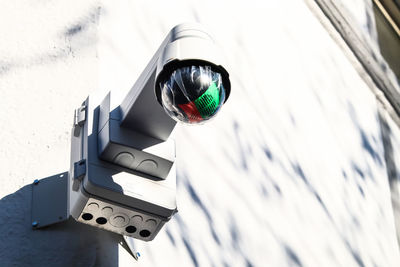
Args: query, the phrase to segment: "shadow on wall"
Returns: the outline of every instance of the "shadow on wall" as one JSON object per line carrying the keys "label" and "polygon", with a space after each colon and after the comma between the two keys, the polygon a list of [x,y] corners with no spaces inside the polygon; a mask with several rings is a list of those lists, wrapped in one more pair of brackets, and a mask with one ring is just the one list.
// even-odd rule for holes
{"label": "shadow on wall", "polygon": [[[341,241],[337,244],[326,244],[333,252],[338,245],[344,247],[348,253],[346,257],[353,261],[354,266],[364,267],[375,260],[365,256],[365,248],[354,241],[353,237],[361,238],[363,234],[363,213],[359,213],[353,209],[347,208],[346,222],[339,221],[340,214],[346,206],[346,199],[342,200],[343,206],[336,206],[328,191],[319,185],[323,184],[329,186],[328,180],[321,179],[317,180],[307,172],[307,161],[286,157],[289,153],[275,150],[269,147],[267,140],[261,140],[254,142],[247,138],[243,128],[239,122],[234,121],[229,130],[234,133],[231,145],[235,147],[237,153],[225,152],[224,157],[227,162],[223,165],[225,169],[233,169],[247,178],[246,182],[254,184],[261,196],[257,199],[267,202],[272,201],[293,202],[292,196],[285,193],[290,185],[294,185],[298,190],[297,194],[302,193],[304,197],[310,196],[318,204],[328,220],[328,229]],[[192,177],[191,172],[181,165],[178,171],[177,186],[187,192],[193,204],[202,215],[205,224],[201,226],[208,230],[207,240],[214,240],[213,246],[221,250],[221,265],[229,266],[222,251],[235,251],[237,266],[258,266],[259,262],[246,252],[245,238],[250,234],[242,230],[247,228],[234,211],[215,210],[205,195],[191,182],[196,179]],[[354,203],[363,203],[370,186],[381,185],[376,183],[377,178],[371,170],[363,165],[369,159],[374,162],[374,168],[379,169],[385,168],[385,161],[390,173],[390,169],[396,170],[395,166],[389,166],[392,160],[386,155],[388,151],[385,145],[385,159],[379,149],[380,137],[364,128],[359,122],[356,111],[349,104],[349,115],[354,124],[354,133],[359,135],[358,144],[362,156],[356,159],[349,157],[349,161],[337,166],[342,168],[343,177],[337,176],[338,181],[343,180],[335,189],[335,193],[343,189],[351,192]],[[193,266],[200,266],[200,258],[204,256],[198,246],[199,240],[188,238],[194,232],[187,217],[177,214],[172,221],[178,225],[179,235],[173,233],[166,226],[166,234],[173,246],[183,245],[191,259]],[[262,224],[269,229],[276,243],[268,243],[271,247],[276,246],[281,249],[283,258],[289,266],[305,266],[305,255],[303,250],[289,239],[280,237],[279,228],[283,231],[285,226],[274,225],[274,221],[266,219],[273,227],[269,228],[267,224]],[[231,179],[227,179],[226,189],[235,191],[235,199],[229,199],[230,203],[237,201],[245,204],[250,212],[257,218],[259,213],[249,199],[254,197],[243,191],[237,191],[230,184],[238,183],[233,175]],[[302,222],[301,214],[310,215],[311,219],[309,223],[313,223],[312,213],[304,209],[299,212],[298,221]],[[219,229],[229,229],[230,236],[221,234],[216,230],[221,224],[225,225]],[[352,235],[342,229],[346,227],[356,229]],[[218,169],[218,165],[208,162],[208,167]],[[281,173],[264,166],[274,165]],[[209,263],[216,263],[217,259],[209,259]],[[270,213],[267,204],[264,212]],[[333,257],[327,251],[326,257]],[[218,194],[219,189],[215,189],[214,194]],[[255,168],[259,168],[259,172],[254,172]],[[257,166],[250,164],[257,161]],[[262,180],[258,173],[263,173]],[[382,134],[383,143],[386,137]],[[199,222],[195,227],[201,227]],[[201,239],[206,240],[204,234]],[[258,156],[265,154],[264,158]],[[312,253],[317,253],[313,248]],[[291,208],[296,209],[295,204]]]}
{"label": "shadow on wall", "polygon": [[397,241],[400,246],[400,191],[399,193],[400,176],[398,173],[396,163],[395,163],[393,147],[391,139],[392,132],[385,118],[380,114],[378,114],[379,122],[380,122],[382,139],[383,144],[384,148],[384,154],[389,182],[391,194],[391,198],[394,217],[397,234]]}
{"label": "shadow on wall", "polygon": [[99,22],[99,18],[103,8],[100,6],[94,5],[85,15],[78,19],[77,18],[73,24],[67,26],[65,30],[60,30],[56,40],[54,38],[54,45],[52,50],[42,51],[35,51],[32,56],[16,60],[2,59],[0,56],[0,76],[4,75],[11,71],[21,68],[27,68],[50,64],[66,58],[73,58],[82,50],[89,47],[93,47],[97,41],[96,31],[93,30]]}
{"label": "shadow on wall", "polygon": [[118,266],[118,235],[97,229],[93,227],[78,223],[71,218],[68,221],[38,230],[33,230],[31,226],[31,209],[32,185],[26,185],[16,192],[5,197],[0,200],[0,252],[1,266],[84,266]]}

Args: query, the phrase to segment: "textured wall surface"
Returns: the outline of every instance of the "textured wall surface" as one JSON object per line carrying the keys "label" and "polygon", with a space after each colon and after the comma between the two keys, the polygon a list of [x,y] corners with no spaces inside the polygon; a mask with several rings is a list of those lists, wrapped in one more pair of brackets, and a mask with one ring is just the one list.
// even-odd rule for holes
{"label": "textured wall surface", "polygon": [[[224,266],[338,266],[375,267],[400,266],[400,259],[392,208],[387,164],[388,158],[395,178],[399,180],[400,152],[400,130],[378,106],[375,96],[303,1],[121,1],[3,1],[0,5],[0,126],[0,228],[0,266]],[[115,235],[70,221],[39,231],[32,231],[30,225],[31,181],[68,170],[69,163],[69,140],[73,111],[90,94],[99,99],[111,88],[122,96],[127,92],[171,27],[184,21],[197,21],[210,28],[226,59],[232,82],[232,95],[219,116],[202,127],[176,127],[178,213],[161,231],[153,242],[134,242],[142,256],[137,263],[117,243]],[[393,145],[390,153],[384,150],[385,141]]]}

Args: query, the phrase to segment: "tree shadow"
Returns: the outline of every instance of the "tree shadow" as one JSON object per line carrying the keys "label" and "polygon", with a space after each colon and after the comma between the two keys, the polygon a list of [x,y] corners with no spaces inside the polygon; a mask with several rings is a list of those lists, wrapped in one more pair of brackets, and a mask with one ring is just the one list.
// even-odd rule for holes
{"label": "tree shadow", "polygon": [[400,173],[398,173],[397,167],[395,162],[394,153],[391,137],[392,133],[391,129],[386,120],[379,112],[378,116],[381,128],[382,141],[384,148],[384,156],[386,165],[387,175],[389,180],[389,184],[391,193],[391,198],[393,211],[395,222],[397,234],[397,241],[400,246],[400,194],[399,190],[400,178]]}

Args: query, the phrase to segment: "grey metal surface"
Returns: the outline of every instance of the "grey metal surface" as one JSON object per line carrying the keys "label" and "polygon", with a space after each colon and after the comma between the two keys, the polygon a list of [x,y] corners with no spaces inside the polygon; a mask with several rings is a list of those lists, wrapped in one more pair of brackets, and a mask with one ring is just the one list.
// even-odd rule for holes
{"label": "grey metal surface", "polygon": [[64,172],[43,179],[37,180],[32,184],[32,226],[36,228],[40,228],[67,220],[69,216],[67,204],[67,186],[68,172]]}
{"label": "grey metal surface", "polygon": [[167,179],[158,181],[152,181],[149,177],[141,176],[132,172],[127,172],[115,165],[110,164],[108,165],[104,164],[100,166],[95,164],[88,164],[88,173],[83,182],[84,191],[96,197],[100,197],[133,209],[140,209],[152,214],[167,218],[171,217],[176,211],[176,191],[174,184],[176,181],[175,174],[176,176],[175,166],[171,167],[170,175]]}
{"label": "grey metal surface", "polygon": [[[131,130],[120,127],[118,122],[114,120],[109,120],[98,135],[98,154],[100,158],[109,162],[159,178],[164,180],[167,176],[175,159],[175,151],[174,142],[171,140],[160,142],[149,143],[150,140],[155,138],[149,138],[141,134]],[[143,168],[143,164],[149,161],[154,162],[154,168]],[[146,152],[145,148],[153,148],[151,152]],[[147,146],[143,147],[146,142]]]}
{"label": "grey metal surface", "polygon": [[[142,174],[119,166],[110,162],[102,160],[98,157],[99,152],[98,147],[99,115],[100,111],[98,103],[93,103],[88,99],[86,102],[87,108],[86,112],[87,119],[80,132],[80,136],[71,138],[72,145],[71,162],[75,162],[83,158],[86,159],[87,172],[82,181],[77,180],[77,188],[71,187],[70,194],[71,202],[71,215],[78,220],[81,214],[83,209],[88,202],[87,197],[99,198],[111,203],[135,210],[141,210],[146,213],[161,217],[165,220],[169,219],[176,211],[176,174],[174,165],[170,170],[170,174],[167,179],[163,180],[158,179],[153,176]],[[144,150],[152,154],[158,155],[162,151],[157,145],[156,151],[153,151],[154,145]],[[175,155],[174,148],[171,155]],[[73,163],[71,172],[74,172]],[[108,121],[114,121],[113,118]]]}
{"label": "grey metal surface", "polygon": [[135,84],[132,90],[139,91],[138,95],[135,100],[129,108],[129,110],[121,122],[121,126],[134,130],[161,140],[166,141],[177,123],[166,114],[162,107],[158,102],[156,98],[154,89],[155,87],[155,64],[151,74],[147,79],[145,84]]}
{"label": "grey metal surface", "polygon": [[[161,105],[157,102],[154,90],[155,86],[157,62],[160,55],[165,47],[171,39],[171,33],[169,33],[163,41],[156,52],[151,59],[125,98],[120,105],[121,117],[121,126],[136,130],[161,140],[166,140],[175,126],[176,122],[165,113]],[[142,120],[145,116],[146,120]]]}
{"label": "grey metal surface", "polygon": [[140,256],[140,254],[136,249],[134,240],[132,237],[126,236],[122,235],[124,236],[121,236],[121,240],[120,245],[136,260],[138,260]]}
{"label": "grey metal surface", "polygon": [[79,222],[87,224],[123,235],[132,237],[146,241],[152,241],[154,238],[167,220],[163,218],[157,217],[138,210],[122,206],[118,203],[114,203],[94,198],[89,198],[89,199],[78,219]]}
{"label": "grey metal surface", "polygon": [[[131,128],[121,127],[120,117],[118,109],[110,111],[110,100],[112,92],[109,92],[100,105],[98,124],[98,154],[101,159],[112,163],[162,179],[166,178],[175,159],[175,145],[173,141],[169,139],[165,141],[158,139]],[[163,126],[155,121],[149,120],[148,116],[144,116],[141,120],[157,125],[158,128]],[[148,110],[154,110],[153,104],[159,106],[158,103],[148,104]],[[166,115],[163,110],[161,119]],[[149,88],[143,90],[149,90]]]}

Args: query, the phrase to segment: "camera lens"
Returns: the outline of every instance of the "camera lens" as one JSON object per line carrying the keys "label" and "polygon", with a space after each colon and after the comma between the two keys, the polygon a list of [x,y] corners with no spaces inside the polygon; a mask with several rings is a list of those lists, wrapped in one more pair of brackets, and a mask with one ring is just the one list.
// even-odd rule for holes
{"label": "camera lens", "polygon": [[212,70],[210,66],[190,66],[176,69],[166,81],[160,84],[162,105],[169,116],[178,121],[189,124],[197,124],[202,123],[214,117],[219,111],[225,100],[225,90],[223,86],[221,74]]}

